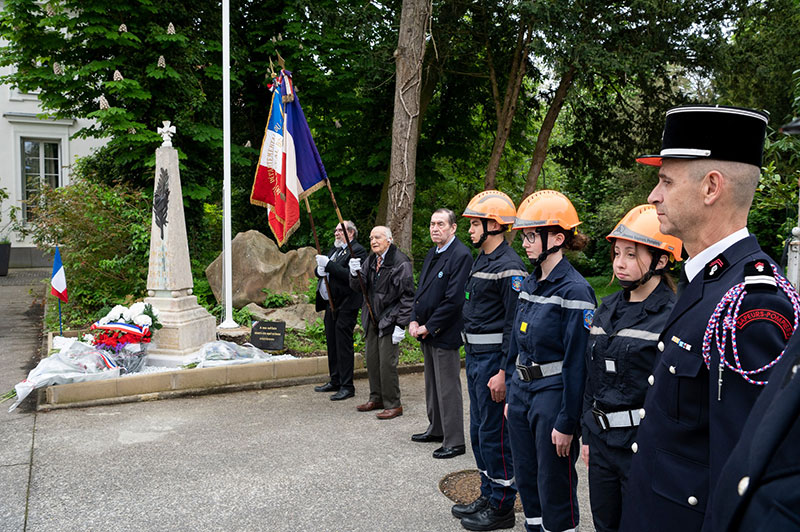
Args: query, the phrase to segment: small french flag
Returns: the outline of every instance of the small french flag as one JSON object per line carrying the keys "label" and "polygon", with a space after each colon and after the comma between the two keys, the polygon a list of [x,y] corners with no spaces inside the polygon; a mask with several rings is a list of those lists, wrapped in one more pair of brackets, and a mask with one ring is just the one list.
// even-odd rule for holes
{"label": "small french flag", "polygon": [[53,295],[63,302],[68,302],[66,278],[58,246],[56,246],[51,282],[51,294]]}

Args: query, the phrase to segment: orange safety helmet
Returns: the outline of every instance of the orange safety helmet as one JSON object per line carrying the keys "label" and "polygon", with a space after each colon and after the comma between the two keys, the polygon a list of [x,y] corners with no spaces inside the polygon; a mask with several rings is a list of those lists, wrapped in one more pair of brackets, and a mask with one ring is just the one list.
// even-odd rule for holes
{"label": "orange safety helmet", "polygon": [[677,261],[681,261],[682,241],[674,236],[669,236],[660,232],[660,226],[655,205],[645,204],[633,208],[627,213],[606,238],[610,242],[617,238],[645,245],[662,250],[671,255]]}
{"label": "orange safety helmet", "polygon": [[497,190],[486,190],[475,195],[470,201],[462,215],[463,217],[486,219],[493,220],[502,225],[509,225],[514,223],[516,218],[516,210],[513,202],[508,195]]}
{"label": "orange safety helmet", "polygon": [[579,219],[576,210],[568,198],[561,193],[553,190],[540,190],[526,197],[519,207],[513,229],[534,228],[552,226],[558,226],[568,231],[573,229],[582,223]]}

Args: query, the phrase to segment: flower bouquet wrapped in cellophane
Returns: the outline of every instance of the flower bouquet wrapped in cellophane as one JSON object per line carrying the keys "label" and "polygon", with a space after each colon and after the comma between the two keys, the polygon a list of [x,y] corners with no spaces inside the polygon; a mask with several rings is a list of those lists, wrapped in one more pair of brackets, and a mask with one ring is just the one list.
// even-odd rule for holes
{"label": "flower bouquet wrapped in cellophane", "polygon": [[145,363],[147,351],[146,346],[152,339],[152,331],[160,329],[162,326],[158,319],[158,311],[152,305],[141,302],[137,302],[129,307],[118,305],[113,308],[102,318],[91,325],[92,335],[86,337],[91,339],[92,345],[107,352],[117,365],[121,366],[126,374],[140,371]]}

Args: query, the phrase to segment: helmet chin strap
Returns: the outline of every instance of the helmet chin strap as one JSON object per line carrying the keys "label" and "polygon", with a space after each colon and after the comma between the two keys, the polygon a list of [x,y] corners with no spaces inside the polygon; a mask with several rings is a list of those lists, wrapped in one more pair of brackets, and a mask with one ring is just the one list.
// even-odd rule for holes
{"label": "helmet chin strap", "polygon": [[629,297],[630,293],[637,288],[647,283],[655,275],[664,276],[667,272],[667,267],[656,269],[656,267],[660,258],[663,253],[653,250],[651,253],[651,263],[647,272],[639,279],[635,281],[625,281],[618,279],[619,283],[622,287],[625,293],[626,298]]}
{"label": "helmet chin strap", "polygon": [[486,240],[487,236],[491,235],[495,235],[502,234],[506,231],[501,228],[500,230],[490,231],[488,229],[488,219],[484,218],[480,218],[482,225],[483,229],[483,233],[477,243],[473,243],[473,247],[480,249],[482,245]]}
{"label": "helmet chin strap", "polygon": [[544,251],[535,259],[529,259],[534,270],[534,272],[541,267],[541,265],[548,256],[553,254],[562,249],[566,243],[566,239],[560,244],[548,249],[547,246],[548,236],[548,232],[545,231],[540,233],[540,238]]}

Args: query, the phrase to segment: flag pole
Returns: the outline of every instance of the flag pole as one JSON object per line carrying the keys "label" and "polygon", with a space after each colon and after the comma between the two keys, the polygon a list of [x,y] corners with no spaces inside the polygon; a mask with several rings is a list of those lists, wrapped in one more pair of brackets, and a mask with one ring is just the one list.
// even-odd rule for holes
{"label": "flag pole", "polygon": [[224,319],[218,328],[230,329],[239,327],[232,316],[232,266],[231,243],[231,156],[230,152],[231,140],[230,107],[230,17],[229,0],[222,0],[222,62],[223,108],[223,259]]}
{"label": "flag pole", "polygon": [[[363,293],[372,323],[377,327],[378,324],[368,296],[365,283],[360,270],[356,272],[362,292]],[[325,181],[330,194],[333,205],[339,221],[344,228],[344,221],[333,192],[329,179],[326,178]],[[345,241],[351,256],[351,258],[354,254],[349,237],[346,230],[344,232]]]}
{"label": "flag pole", "polygon": [[[310,208],[309,202],[306,195],[304,198],[307,211],[316,247],[317,254],[321,255],[321,250],[313,218],[312,212]],[[331,311],[335,312],[334,304],[329,282],[327,276],[322,277],[322,278],[327,290],[328,296],[328,300]],[[346,228],[343,225],[342,229],[346,232]]]}
{"label": "flag pole", "polygon": [[62,317],[61,305],[61,301],[60,298],[58,302],[59,314],[59,333],[62,337],[63,336]]}

